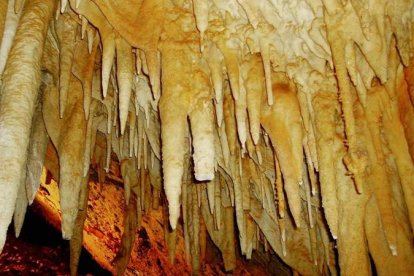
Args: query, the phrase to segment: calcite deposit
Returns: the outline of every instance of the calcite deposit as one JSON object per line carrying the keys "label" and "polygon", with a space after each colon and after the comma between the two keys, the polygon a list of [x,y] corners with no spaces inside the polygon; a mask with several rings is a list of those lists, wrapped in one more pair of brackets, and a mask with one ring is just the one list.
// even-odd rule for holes
{"label": "calcite deposit", "polygon": [[[17,235],[22,226],[27,206],[31,204],[38,188],[43,167],[50,171],[59,184],[62,236],[72,242],[72,274],[76,274],[88,196],[87,184],[91,173],[97,173],[102,184],[112,162],[118,162],[124,184],[125,224],[118,274],[126,267],[134,241],[133,236],[144,211],[162,205],[165,214],[164,227],[171,263],[175,257],[177,229],[182,227],[186,253],[194,274],[199,273],[207,234],[220,251],[227,271],[234,270],[238,253],[250,260],[253,251],[264,246],[280,257],[295,272],[305,275],[333,274],[354,275],[414,275],[414,79],[413,0],[176,0],[8,0],[0,2],[0,251],[4,244],[8,227],[13,220]],[[47,154],[49,148],[57,152],[54,158]]]}

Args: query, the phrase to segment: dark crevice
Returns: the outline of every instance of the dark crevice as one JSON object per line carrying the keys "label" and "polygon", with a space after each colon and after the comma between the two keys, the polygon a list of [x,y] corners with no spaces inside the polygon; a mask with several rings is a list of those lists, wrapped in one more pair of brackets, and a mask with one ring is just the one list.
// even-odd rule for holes
{"label": "dark crevice", "polygon": [[[10,225],[7,236],[7,240],[3,251],[0,255],[0,275],[68,275],[70,272],[69,264],[70,256],[69,241],[63,240],[61,236],[61,232],[57,230],[52,226],[41,216],[34,211],[34,208],[29,207],[26,216],[24,224],[19,238],[15,238],[13,223]],[[112,275],[100,266],[92,257],[86,249],[82,248],[78,271],[79,275]]]}

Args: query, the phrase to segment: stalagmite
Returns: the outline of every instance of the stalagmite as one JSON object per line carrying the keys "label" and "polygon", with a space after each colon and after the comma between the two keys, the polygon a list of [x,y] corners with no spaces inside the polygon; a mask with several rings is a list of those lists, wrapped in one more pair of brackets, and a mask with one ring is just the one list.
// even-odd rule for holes
{"label": "stalagmite", "polygon": [[27,152],[29,141],[30,129],[40,78],[40,64],[48,23],[52,13],[54,1],[30,1],[26,6],[22,14],[13,44],[10,51],[9,58],[6,64],[1,89],[0,122],[0,150],[3,154],[0,163],[1,170],[0,175],[1,198],[0,225],[0,252],[3,248],[7,229],[11,221],[21,177],[21,173],[26,162]]}

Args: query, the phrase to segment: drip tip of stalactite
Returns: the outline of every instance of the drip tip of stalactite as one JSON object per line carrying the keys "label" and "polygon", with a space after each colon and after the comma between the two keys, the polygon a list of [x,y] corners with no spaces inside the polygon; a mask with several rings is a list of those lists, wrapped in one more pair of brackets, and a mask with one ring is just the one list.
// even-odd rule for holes
{"label": "drip tip of stalactite", "polygon": [[397,250],[397,246],[395,245],[389,245],[390,250],[392,255],[395,256],[399,255],[398,254]]}
{"label": "drip tip of stalactite", "polygon": [[65,12],[67,4],[67,0],[62,0],[61,3],[61,7],[60,12],[63,14]]}
{"label": "drip tip of stalactite", "polygon": [[0,255],[4,247],[6,238],[6,234],[2,234],[0,237]]}
{"label": "drip tip of stalactite", "polygon": [[195,173],[195,177],[197,181],[210,181],[214,179],[214,170],[213,172],[207,173]]}
{"label": "drip tip of stalactite", "polygon": [[172,230],[175,230],[177,225],[178,219],[178,215],[173,212],[172,211],[170,206],[170,209],[169,222]]}
{"label": "drip tip of stalactite", "polygon": [[200,35],[200,42],[199,40],[200,46],[200,52],[203,53],[205,47],[204,46],[204,32],[201,32]]}
{"label": "drip tip of stalactite", "polygon": [[63,225],[62,228],[62,238],[65,240],[70,240],[72,236],[72,231],[69,232],[71,233],[66,232],[63,228]]}

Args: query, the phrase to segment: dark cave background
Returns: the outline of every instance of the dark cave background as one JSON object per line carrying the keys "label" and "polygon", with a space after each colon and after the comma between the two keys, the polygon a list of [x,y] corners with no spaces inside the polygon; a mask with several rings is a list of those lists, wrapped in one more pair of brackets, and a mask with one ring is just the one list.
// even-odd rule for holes
{"label": "dark cave background", "polygon": [[[28,208],[23,227],[19,238],[15,237],[13,222],[9,227],[6,244],[0,256],[0,275],[70,275],[69,260],[70,256],[69,241],[63,240],[61,236],[61,232],[57,230],[51,225],[39,214],[38,208],[35,204]],[[79,264],[78,275],[103,275],[101,276],[111,275],[111,273],[100,266],[92,257],[86,249],[82,248],[82,251]]]}

